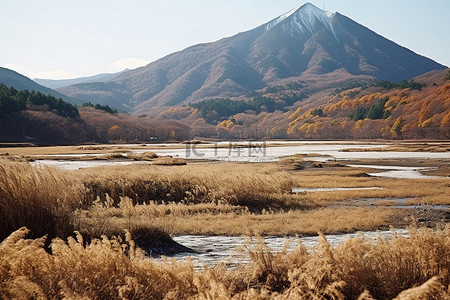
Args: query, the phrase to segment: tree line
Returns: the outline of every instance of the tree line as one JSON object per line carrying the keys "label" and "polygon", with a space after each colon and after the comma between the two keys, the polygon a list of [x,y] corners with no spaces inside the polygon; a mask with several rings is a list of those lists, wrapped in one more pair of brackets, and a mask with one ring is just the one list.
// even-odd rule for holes
{"label": "tree line", "polygon": [[113,108],[108,105],[94,104],[90,102],[86,102],[82,104],[82,107],[92,107],[98,110],[102,110],[108,113],[113,114],[117,114],[118,112],[119,111],[115,108]]}
{"label": "tree line", "polygon": [[20,90],[0,84],[0,142],[11,142],[26,141],[40,143],[70,144],[88,142],[136,142],[176,140],[182,140],[189,139],[190,127],[177,121],[158,118],[143,118],[119,112],[115,108],[105,105],[86,103],[79,107],[66,102],[61,99],[35,91]]}
{"label": "tree line", "polygon": [[380,87],[382,87],[388,90],[395,89],[406,89],[421,90],[426,85],[414,81],[414,79],[409,80],[411,81],[403,80],[399,83],[387,81],[386,80],[378,81],[375,85],[375,86]]}
{"label": "tree line", "polygon": [[216,98],[202,101],[202,102],[189,104],[189,106],[199,110],[205,121],[211,124],[217,124],[217,123],[230,118],[231,116],[248,111],[251,111],[257,114],[264,112],[272,113],[276,110],[282,110],[286,107],[291,105],[306,98],[305,94],[302,93],[298,95],[284,95],[278,99],[275,99],[271,97],[259,95],[251,99],[241,100],[232,100],[228,98]]}
{"label": "tree line", "polygon": [[190,106],[199,110],[202,115],[208,123],[212,123],[222,121],[226,119],[230,116],[250,110],[260,113],[262,109],[272,112],[276,109],[276,105],[274,100],[270,98],[258,96],[249,101],[241,100],[232,100],[228,98],[216,98],[208,100],[203,101],[198,103],[190,104]]}
{"label": "tree line", "polygon": [[390,115],[390,110],[387,110],[385,107],[386,102],[389,100],[389,97],[385,97],[381,99],[376,103],[368,107],[358,107],[356,111],[352,114],[350,116],[354,121],[363,120],[368,118],[369,119],[374,119],[372,120],[381,119],[387,119]]}
{"label": "tree line", "polygon": [[0,114],[3,114],[28,110],[36,110],[34,111],[46,110],[53,111],[58,115],[65,118],[75,119],[79,117],[78,109],[76,106],[66,102],[59,98],[54,97],[50,95],[45,95],[38,91],[18,90],[12,87],[8,87],[4,84],[0,84]]}

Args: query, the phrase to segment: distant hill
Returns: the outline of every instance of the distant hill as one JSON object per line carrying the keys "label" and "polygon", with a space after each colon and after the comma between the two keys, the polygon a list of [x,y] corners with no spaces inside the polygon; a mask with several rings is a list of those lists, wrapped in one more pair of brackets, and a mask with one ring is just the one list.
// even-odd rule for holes
{"label": "distant hill", "polygon": [[56,89],[67,86],[83,83],[101,82],[105,82],[122,73],[128,71],[128,69],[122,70],[124,71],[113,73],[104,73],[92,76],[87,77],[83,77],[71,79],[51,80],[53,79],[42,79],[36,78],[32,80],[37,83],[44,86],[52,89]]}
{"label": "distant hill", "polygon": [[42,94],[49,95],[59,98],[69,102],[75,102],[71,98],[56,91],[47,87],[41,85],[35,82],[27,77],[9,69],[0,67],[0,83],[1,83],[7,86],[13,87],[18,90],[24,90],[41,92]]}
{"label": "distant hill", "polygon": [[[181,107],[173,107],[159,114],[162,118],[179,120],[191,126],[192,137],[251,138],[339,139],[450,139],[450,69],[445,70],[432,71],[417,77],[413,80],[397,83],[385,81],[372,82],[367,84],[349,83],[348,86],[309,95],[292,93],[295,86],[285,85],[268,88],[257,94],[239,100],[221,99],[208,100]],[[296,100],[295,105],[289,106],[291,99]]]}
{"label": "distant hill", "polygon": [[408,82],[404,81],[397,84],[382,81],[372,86],[343,90],[338,90],[323,97],[314,103],[300,105],[288,118],[289,123],[287,133],[297,137],[321,139],[328,138],[338,139],[342,138],[365,139],[377,138],[396,139],[450,139],[450,69],[439,71],[432,71],[417,77],[413,80]]}
{"label": "distant hill", "polygon": [[444,69],[444,66],[430,59],[415,53],[383,37],[339,13],[330,13],[323,11],[308,3],[254,29],[211,43],[199,44],[169,55],[143,67],[123,73],[104,83],[82,84],[58,89],[61,93],[87,101],[109,105],[141,114],[166,107],[179,106],[211,98],[238,97],[250,92],[272,86],[301,81],[305,86],[318,91],[330,88],[331,83],[339,84],[351,80],[366,80],[373,79],[395,81],[407,80],[431,70]]}
{"label": "distant hill", "polygon": [[184,140],[189,138],[189,126],[174,120],[169,120],[161,118],[154,118],[140,117],[118,112],[107,106],[95,105],[86,105],[79,108],[58,98],[36,91],[20,90],[0,83],[0,143],[7,143],[26,142],[40,144],[70,144],[88,142],[101,142],[105,143],[113,141],[128,142],[135,142],[175,140]]}

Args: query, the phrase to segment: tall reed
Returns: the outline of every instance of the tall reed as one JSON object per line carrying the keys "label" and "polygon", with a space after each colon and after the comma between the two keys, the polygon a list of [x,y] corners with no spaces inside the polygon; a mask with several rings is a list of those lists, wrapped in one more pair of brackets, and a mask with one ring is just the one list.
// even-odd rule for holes
{"label": "tall reed", "polygon": [[85,190],[81,182],[77,180],[71,175],[59,170],[46,167],[34,167],[27,163],[12,162],[7,160],[1,159],[0,164],[0,240],[2,240],[14,231],[24,226],[30,229],[31,233],[31,237],[41,237],[48,234],[49,237],[66,237],[73,232],[73,211],[78,207],[81,200],[83,199]]}
{"label": "tall reed", "polygon": [[86,246],[80,234],[75,238],[69,237],[67,241],[55,238],[51,244],[52,254],[43,251],[43,239],[24,239],[27,231],[24,227],[13,233],[0,244],[0,298],[5,299],[19,298],[24,299],[394,299],[448,299],[450,278],[448,271],[450,267],[450,227],[435,231],[429,229],[411,230],[408,238],[396,236],[390,240],[380,238],[375,242],[363,238],[353,238],[336,247],[331,247],[323,235],[317,248],[309,249],[301,244],[292,252],[274,253],[263,244],[250,244],[247,249],[251,259],[250,263],[238,265],[236,270],[225,269],[224,265],[195,271],[191,262],[157,261],[147,258],[134,244],[129,234],[124,238],[94,239]]}
{"label": "tall reed", "polygon": [[91,173],[80,172],[84,182],[89,192],[88,204],[96,200],[97,195],[106,202],[106,193],[115,200],[114,206],[118,206],[121,197],[130,197],[137,204],[144,204],[152,202],[161,203],[166,203],[170,202],[192,204],[207,203],[223,203],[248,207],[252,211],[260,211],[270,208],[276,210],[280,209],[301,208],[306,205],[297,201],[295,195],[290,194],[291,188],[295,185],[290,175],[284,171],[274,174],[257,173],[246,165],[230,164],[226,165],[191,165],[187,167],[179,166],[126,166],[121,169],[114,168],[96,169]]}

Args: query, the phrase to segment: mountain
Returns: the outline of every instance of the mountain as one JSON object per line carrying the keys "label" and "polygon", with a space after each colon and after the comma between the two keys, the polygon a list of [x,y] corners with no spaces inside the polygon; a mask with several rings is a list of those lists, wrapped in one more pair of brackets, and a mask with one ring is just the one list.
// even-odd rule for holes
{"label": "mountain", "polygon": [[67,86],[83,83],[101,82],[105,82],[126,71],[129,69],[122,70],[124,71],[113,73],[104,73],[92,76],[87,77],[83,77],[71,79],[51,80],[53,79],[42,79],[36,78],[32,80],[37,83],[46,87],[53,89],[55,89]]}
{"label": "mountain", "polygon": [[431,70],[444,69],[444,66],[411,51],[379,35],[367,28],[338,13],[330,14],[308,3],[254,29],[211,43],[199,44],[169,55],[143,67],[123,73],[104,83],[91,83],[71,86],[59,89],[61,93],[88,101],[105,104],[139,113],[147,113],[155,109],[186,104],[216,97],[235,97],[243,95],[248,92],[279,84],[290,82],[301,82],[318,90],[324,90],[332,82],[340,82],[359,79],[378,79],[394,81],[407,80]]}
{"label": "mountain", "polygon": [[5,68],[0,67],[0,83],[1,83],[7,86],[11,86],[18,90],[27,90],[32,91],[34,90],[42,93],[46,95],[50,95],[64,100],[69,102],[73,102],[69,97],[37,83],[27,77],[20,74],[12,70]]}

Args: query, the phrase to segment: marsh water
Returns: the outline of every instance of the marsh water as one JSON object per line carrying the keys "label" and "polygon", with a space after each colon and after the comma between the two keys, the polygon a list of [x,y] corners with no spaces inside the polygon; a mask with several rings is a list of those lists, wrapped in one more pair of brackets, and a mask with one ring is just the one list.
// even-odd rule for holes
{"label": "marsh water", "polygon": [[[298,154],[310,156],[306,159],[322,162],[329,161],[340,161],[366,159],[375,159],[381,161],[387,159],[450,159],[450,152],[415,152],[381,151],[366,151],[369,149],[386,147],[386,144],[362,143],[327,141],[304,142],[294,141],[269,141],[267,142],[223,142],[197,145],[171,144],[147,144],[145,149],[131,150],[132,154],[141,154],[147,152],[154,152],[160,156],[168,156],[191,159],[200,159],[209,162],[270,162],[279,160],[284,157]],[[81,168],[112,165],[125,165],[144,162],[133,161],[91,160],[66,160],[71,157],[78,158],[84,154],[76,154],[72,155],[60,155],[61,160],[37,160],[35,164],[55,166],[67,170],[75,170]],[[384,170],[380,172],[373,172],[368,175],[396,178],[433,178],[420,172],[428,169],[416,167],[384,166],[380,165],[353,165],[353,166]],[[349,149],[360,149],[361,152],[345,151]],[[85,156],[100,156],[94,153]]]}
{"label": "marsh water", "polygon": [[147,162],[131,161],[123,161],[101,160],[85,160],[87,161],[79,160],[73,160],[75,161],[67,160],[37,160],[31,164],[38,165],[44,165],[49,166],[56,167],[63,170],[77,170],[83,168],[106,166],[128,165],[133,164],[144,164]]}
{"label": "marsh water", "polygon": [[[214,266],[221,262],[226,262],[231,268],[239,262],[245,263],[251,261],[245,247],[251,249],[258,245],[259,240],[256,238],[251,239],[239,236],[211,236],[191,235],[173,236],[175,241],[183,245],[196,251],[198,253],[181,253],[175,256],[176,259],[181,259],[192,258],[195,267],[208,266]],[[269,249],[274,252],[281,252],[285,246],[288,253],[299,246],[299,240],[308,250],[318,246],[319,242],[319,236],[301,237],[281,237],[267,236],[262,239]],[[372,231],[346,234],[326,235],[327,240],[331,246],[335,247],[349,238],[356,237],[362,237],[373,242],[380,236],[388,239],[395,235],[407,236],[407,230],[403,229],[397,229],[392,231]]]}
{"label": "marsh water", "polygon": [[292,193],[296,193],[313,192],[324,192],[343,191],[352,191],[363,190],[367,190],[382,189],[379,187],[374,187],[354,188],[302,188],[298,187],[300,188],[294,188],[292,189]]}
{"label": "marsh water", "polygon": [[373,169],[384,170],[382,172],[374,173],[367,173],[368,175],[377,177],[398,178],[412,179],[437,178],[441,177],[436,176],[425,175],[421,172],[433,170],[435,168],[427,167],[411,167],[395,166],[373,165],[357,165],[349,164],[348,166],[352,167],[363,168],[369,168]]}

